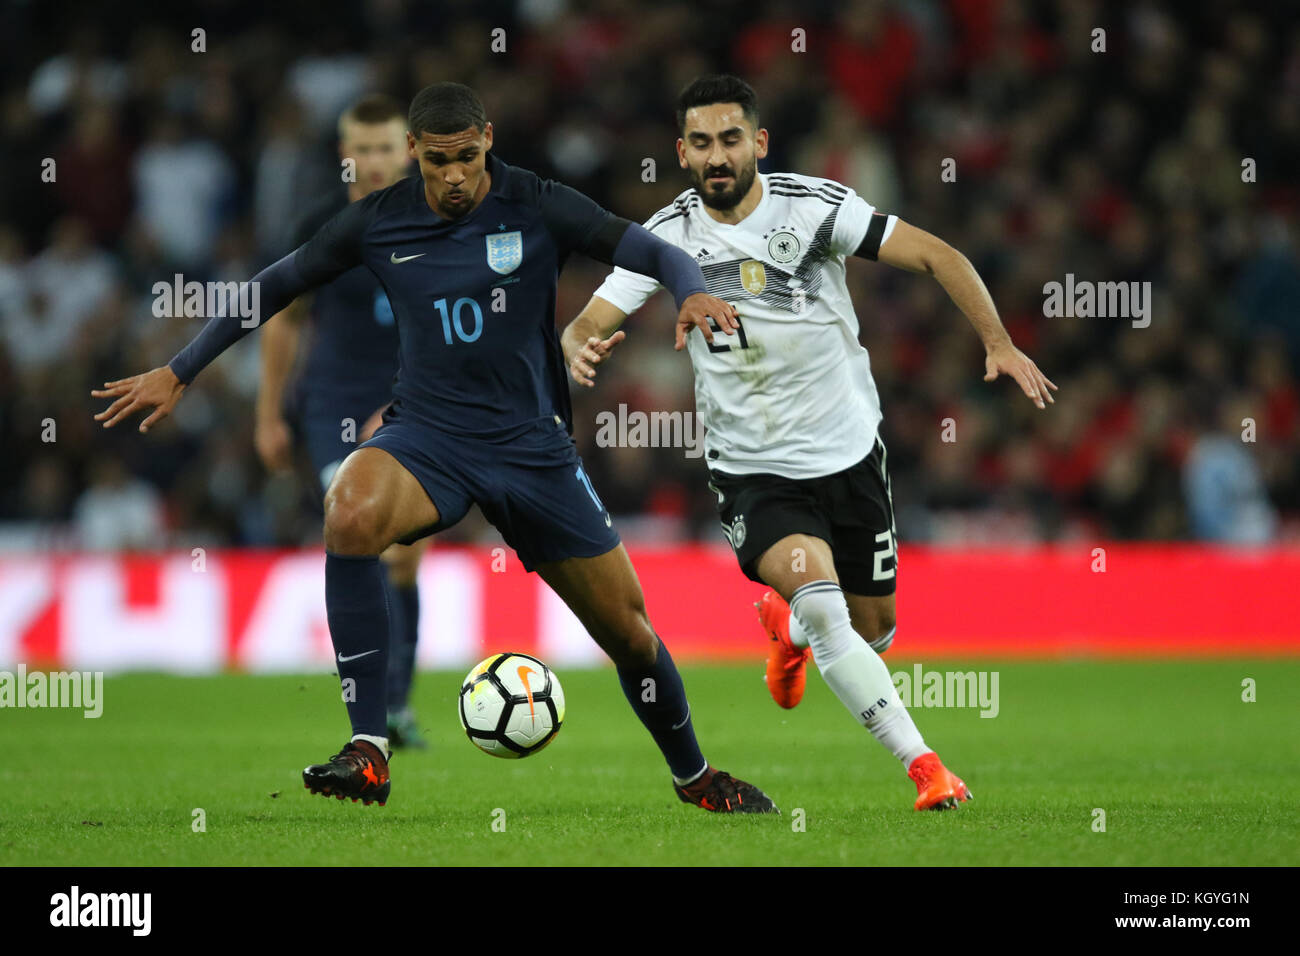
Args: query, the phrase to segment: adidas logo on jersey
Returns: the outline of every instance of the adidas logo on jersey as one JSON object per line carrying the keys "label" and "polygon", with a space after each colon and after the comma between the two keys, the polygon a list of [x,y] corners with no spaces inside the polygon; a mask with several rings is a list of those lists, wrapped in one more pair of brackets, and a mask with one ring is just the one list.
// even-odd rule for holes
{"label": "adidas logo on jersey", "polygon": [[695,256],[696,262],[705,262],[712,261],[715,257],[706,249],[701,249]]}

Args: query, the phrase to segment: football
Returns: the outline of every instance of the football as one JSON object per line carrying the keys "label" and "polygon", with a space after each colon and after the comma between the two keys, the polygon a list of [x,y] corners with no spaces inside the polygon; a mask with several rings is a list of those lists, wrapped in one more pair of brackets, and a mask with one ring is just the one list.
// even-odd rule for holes
{"label": "football", "polygon": [[552,741],[560,729],[565,713],[564,695],[558,679],[548,666],[532,656],[520,653],[500,653],[487,658],[473,668],[462,683],[458,700],[458,717],[471,742],[488,754],[504,758],[521,758],[540,751]]}

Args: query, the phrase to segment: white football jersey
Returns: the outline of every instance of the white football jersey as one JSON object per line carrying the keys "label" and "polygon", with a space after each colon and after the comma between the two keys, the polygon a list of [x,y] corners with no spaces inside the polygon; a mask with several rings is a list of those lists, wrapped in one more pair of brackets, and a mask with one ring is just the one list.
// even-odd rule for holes
{"label": "white football jersey", "polygon": [[[845,281],[845,257],[858,250],[871,229],[873,253],[892,231],[897,217],[880,215],[851,189],[828,179],[785,173],[759,174],[764,194],[755,210],[739,224],[721,224],[708,215],[696,190],[688,190],[644,223],[651,232],[696,257],[710,292],[738,309],[742,329],[729,336],[717,330],[712,347],[696,329],[686,337],[695,375],[696,410],[707,430],[704,445],[708,466],[730,474],[770,473],[798,479],[829,475],[856,464],[872,450],[882,415],[867,351],[858,342],[859,326]],[[661,286],[654,279],[617,267],[595,293],[627,314],[637,311]]]}

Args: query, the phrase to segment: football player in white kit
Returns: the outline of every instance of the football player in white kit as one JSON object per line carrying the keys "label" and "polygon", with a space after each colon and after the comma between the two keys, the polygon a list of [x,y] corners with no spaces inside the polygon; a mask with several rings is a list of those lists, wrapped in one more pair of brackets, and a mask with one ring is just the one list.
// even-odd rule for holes
{"label": "football player in white kit", "polygon": [[[694,367],[697,412],[706,427],[705,453],[723,527],[745,575],[772,588],[758,603],[760,621],[770,637],[767,685],[778,705],[793,708],[802,698],[809,655],[846,709],[904,764],[918,791],[915,809],[950,809],[970,797],[970,791],[925,744],[881,660],[895,633],[896,537],[885,446],[878,435],[881,408],[845,279],[845,257],[851,255],[934,276],[979,334],[986,348],[986,382],[1009,374],[1040,409],[1051,403],[1054,386],[1011,341],[983,282],[966,258],[943,241],[875,208],[850,188],[826,179],[786,173],[758,174],[756,162],[767,154],[768,131],[759,127],[755,92],[740,78],[715,74],[696,79],[679,96],[677,153],[694,186],[644,223],[650,231],[696,256],[710,293],[730,302],[739,311],[739,327],[722,335],[690,336],[678,325],[676,349],[686,349]],[[570,375],[581,385],[592,386],[596,367],[625,336],[618,326],[660,289],[655,280],[616,268],[562,335]]]}

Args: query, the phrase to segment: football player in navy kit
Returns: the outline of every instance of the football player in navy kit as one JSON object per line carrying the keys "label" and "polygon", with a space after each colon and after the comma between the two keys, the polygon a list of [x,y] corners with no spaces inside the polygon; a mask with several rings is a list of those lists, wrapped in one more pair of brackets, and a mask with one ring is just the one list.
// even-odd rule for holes
{"label": "football player in navy kit", "polygon": [[[416,94],[408,115],[408,147],[421,172],[342,209],[306,243],[256,276],[263,315],[274,315],[301,294],[364,264],[385,287],[400,334],[399,373],[382,427],[345,460],[330,484],[325,503],[326,595],[329,624],[354,735],[330,761],[304,769],[304,783],[312,792],[384,803],[390,791],[384,700],[388,647],[387,610],[379,555],[393,542],[409,542],[451,526],[476,503],[529,569],[539,573],[615,663],[624,694],[666,758],[679,799],[714,812],[773,812],[776,808],[761,790],[710,765],[697,744],[684,687],[667,648],[652,628],[633,566],[575,451],[566,370],[554,316],[557,275],[571,251],[654,277],[676,297],[678,340],[695,327],[711,342],[714,326],[732,336],[738,324],[732,307],[707,293],[701,271],[690,255],[604,209],[577,191],[503,162],[491,153],[493,130],[475,93],[460,83],[437,83]],[[141,432],[165,417],[200,370],[250,329],[231,301],[167,366],[105,385],[91,394],[113,402],[94,417],[109,428],[137,411],[147,412]]]}
{"label": "football player in navy kit", "polygon": [[[261,375],[254,436],[258,454],[269,471],[291,470],[295,438],[304,448],[321,501],[335,472],[358,442],[370,437],[366,425],[389,401],[398,363],[399,343],[393,311],[383,288],[369,270],[358,266],[295,302],[264,329],[261,338]],[[339,154],[347,183],[308,211],[296,227],[294,247],[303,244],[340,209],[378,189],[387,188],[410,172],[403,105],[389,95],[371,94],[355,102],[339,118]],[[393,544],[381,554],[388,592],[390,638],[387,692],[387,734],[390,747],[424,747],[410,702],[420,621],[417,573],[426,539],[407,545]],[[310,340],[300,372],[293,374],[304,327]]]}

